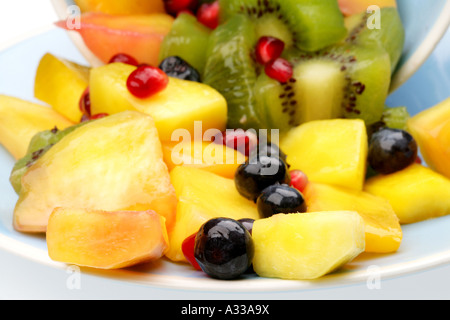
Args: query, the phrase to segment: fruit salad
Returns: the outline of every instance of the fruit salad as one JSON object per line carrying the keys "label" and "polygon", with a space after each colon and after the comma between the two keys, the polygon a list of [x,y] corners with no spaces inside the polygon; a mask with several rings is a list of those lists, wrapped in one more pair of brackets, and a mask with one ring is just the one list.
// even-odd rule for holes
{"label": "fruit salad", "polygon": [[[49,256],[53,261],[100,269],[118,269],[160,259],[183,265],[214,279],[231,280],[247,274],[290,280],[315,280],[338,270],[363,253],[396,254],[403,241],[402,226],[450,214],[450,100],[411,117],[406,106],[385,106],[391,80],[403,50],[405,33],[394,0],[182,0],[129,1],[77,0],[82,12],[78,29],[64,20],[55,25],[81,35],[87,47],[103,64],[88,67],[47,52],[41,59],[35,75],[35,96],[40,104],[0,95],[0,143],[16,160],[9,179],[19,197],[13,213],[13,226],[18,233],[45,234]],[[381,27],[376,27],[376,13],[383,18]],[[366,9],[375,3],[379,11],[372,13]]]}

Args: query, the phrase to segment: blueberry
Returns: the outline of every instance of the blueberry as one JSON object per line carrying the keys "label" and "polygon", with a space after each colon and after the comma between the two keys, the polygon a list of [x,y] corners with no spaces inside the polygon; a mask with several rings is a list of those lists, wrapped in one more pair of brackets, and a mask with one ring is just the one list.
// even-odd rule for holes
{"label": "blueberry", "polygon": [[235,220],[227,218],[216,218],[208,221],[200,228],[197,234],[195,244],[195,258],[202,270],[208,275],[213,278],[224,280],[228,280],[235,279],[246,273],[249,268],[252,264],[254,253],[254,246],[252,238],[248,230],[239,222]]}
{"label": "blueberry", "polygon": [[256,148],[253,149],[250,155],[250,157],[262,156],[277,157],[281,158],[282,160],[286,162],[287,158],[287,156],[280,148],[277,144],[270,142],[266,142],[268,143],[262,143],[258,144]]}
{"label": "blueberry", "polygon": [[383,174],[390,174],[402,170],[415,162],[418,155],[418,147],[416,142],[412,136],[404,130],[385,128],[374,133],[371,138],[370,142],[368,158],[369,165],[377,172]]}
{"label": "blueberry", "polygon": [[257,201],[257,207],[259,212],[262,217],[267,218],[276,214],[280,214],[303,213],[307,211],[307,208],[305,200],[302,194],[296,189],[287,185],[273,185],[263,190]]}
{"label": "blueberry", "polygon": [[188,63],[179,57],[175,56],[171,56],[163,60],[159,66],[160,69],[166,73],[169,77],[178,78],[183,80],[187,80],[196,82],[200,82],[200,76],[199,72],[195,69]]}
{"label": "blueberry", "polygon": [[239,167],[235,175],[235,184],[238,191],[243,197],[255,202],[263,190],[269,186],[279,183],[280,184],[290,184],[290,176],[288,166],[280,157],[259,156],[257,157],[253,157]]}

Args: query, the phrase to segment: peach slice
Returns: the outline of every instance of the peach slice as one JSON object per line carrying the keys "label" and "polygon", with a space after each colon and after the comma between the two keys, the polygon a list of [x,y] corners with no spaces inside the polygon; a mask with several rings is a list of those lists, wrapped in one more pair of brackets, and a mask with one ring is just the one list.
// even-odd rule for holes
{"label": "peach slice", "polygon": [[82,12],[100,12],[110,14],[138,14],[161,13],[165,13],[164,5],[162,0],[117,0],[113,1],[107,0],[75,0],[76,5],[78,5]]}
{"label": "peach slice", "polygon": [[81,23],[79,29],[71,29],[65,21],[58,21],[56,25],[69,31],[73,30],[79,32],[88,48],[104,63],[108,63],[112,57],[118,53],[122,53],[127,54],[133,57],[141,63],[149,64],[154,66],[158,65],[159,56],[161,44],[164,38],[169,32],[173,23],[174,18],[167,14],[159,13],[144,15],[112,15],[97,13],[87,13],[81,15]]}
{"label": "peach slice", "polygon": [[53,129],[55,126],[61,130],[73,125],[73,123],[51,108],[12,97],[0,95],[0,144],[4,146],[9,153],[17,160],[25,156],[30,142],[34,135],[42,131]]}
{"label": "peach slice", "polygon": [[168,248],[168,238],[165,226],[165,219],[153,211],[124,211],[110,212],[80,209],[62,208],[55,208],[50,217],[46,236],[49,256],[55,261],[87,267],[103,269],[118,269],[158,259],[164,255]]}
{"label": "peach slice", "polygon": [[397,7],[396,0],[338,0],[339,6],[342,12],[345,16],[349,16],[354,14],[358,14],[366,11],[370,6],[375,5],[379,6],[380,8],[385,7]]}

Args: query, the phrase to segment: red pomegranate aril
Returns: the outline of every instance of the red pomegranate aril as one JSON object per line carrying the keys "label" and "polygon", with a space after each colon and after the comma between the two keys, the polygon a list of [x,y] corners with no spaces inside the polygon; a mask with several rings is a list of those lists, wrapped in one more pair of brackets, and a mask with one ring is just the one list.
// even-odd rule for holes
{"label": "red pomegranate aril", "polygon": [[197,262],[194,255],[195,243],[196,233],[195,233],[184,240],[182,244],[182,251],[184,256],[188,261],[195,269],[200,271],[202,270],[198,263]]}
{"label": "red pomegranate aril", "polygon": [[242,129],[235,130],[228,130],[224,132],[220,135],[215,137],[214,142],[218,144],[222,144],[243,154],[248,157],[253,149],[257,146],[258,142],[258,137],[253,133],[249,131],[245,131]]}
{"label": "red pomegranate aril", "polygon": [[180,12],[188,10],[192,12],[196,11],[198,7],[198,0],[163,0],[164,2],[165,9],[168,14],[175,16],[177,16]]}
{"label": "red pomegranate aril", "polygon": [[91,113],[91,108],[90,93],[90,89],[88,86],[83,93],[80,99],[79,104],[79,108],[81,112],[89,117]]}
{"label": "red pomegranate aril", "polygon": [[219,16],[220,8],[219,1],[215,1],[212,3],[205,3],[200,6],[197,12],[197,20],[204,25],[210,28],[211,29],[216,29],[219,24]]}
{"label": "red pomegranate aril", "polygon": [[292,77],[293,75],[293,67],[290,62],[282,58],[278,58],[266,64],[265,68],[265,72],[267,76],[280,82],[281,83],[285,83],[289,81]]}
{"label": "red pomegranate aril", "polygon": [[92,115],[90,118],[90,120],[96,120],[109,116],[109,114],[105,113],[99,113],[101,114]]}
{"label": "red pomegranate aril", "polygon": [[284,50],[285,46],[284,42],[280,39],[273,37],[265,36],[260,38],[256,46],[255,53],[257,61],[261,64],[264,65],[280,57]]}
{"label": "red pomegranate aril", "polygon": [[127,87],[131,94],[138,98],[144,99],[149,97],[163,90],[168,86],[169,78],[161,69],[147,65],[143,65],[132,72],[128,78],[127,83]]}
{"label": "red pomegranate aril", "polygon": [[307,176],[303,171],[299,170],[294,170],[290,172],[291,178],[291,186],[297,189],[299,191],[303,193],[309,182],[309,180]]}
{"label": "red pomegranate aril", "polygon": [[139,66],[139,62],[133,57],[127,54],[122,53],[118,53],[120,54],[117,54],[110,59],[109,63],[123,63],[135,66]]}

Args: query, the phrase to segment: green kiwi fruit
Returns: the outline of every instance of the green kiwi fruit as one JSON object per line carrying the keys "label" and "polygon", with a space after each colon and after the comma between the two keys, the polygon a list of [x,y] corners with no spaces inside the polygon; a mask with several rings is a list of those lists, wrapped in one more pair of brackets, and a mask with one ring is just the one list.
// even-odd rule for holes
{"label": "green kiwi fruit", "polygon": [[19,194],[22,188],[21,181],[22,177],[35,162],[39,159],[54,145],[64,137],[78,128],[89,122],[90,121],[86,121],[67,128],[63,130],[58,130],[58,128],[37,133],[31,140],[28,147],[27,154],[16,162],[10,175],[10,182],[16,193]]}
{"label": "green kiwi fruit", "polygon": [[249,17],[256,26],[257,39],[262,36],[272,36],[283,40],[288,48],[292,46],[305,51],[314,51],[319,50],[335,43],[343,39],[347,34],[343,16],[336,0],[219,0],[221,11],[221,20],[225,21],[236,14],[243,14]]}
{"label": "green kiwi fruit", "polygon": [[203,73],[205,65],[206,57],[205,48],[208,46],[209,36],[212,30],[202,24],[192,15],[185,13],[181,13],[176,18],[169,33],[163,40],[160,51],[159,62],[170,56],[178,56],[187,62],[201,74]]}
{"label": "green kiwi fruit", "polygon": [[349,31],[347,38],[345,39],[345,43],[366,46],[376,46],[381,47],[387,51],[390,57],[391,63],[391,72],[394,72],[397,66],[403,51],[405,40],[405,31],[399,14],[397,9],[393,7],[380,8],[379,16],[372,16],[376,13],[364,13],[358,14],[345,18],[345,24]]}

